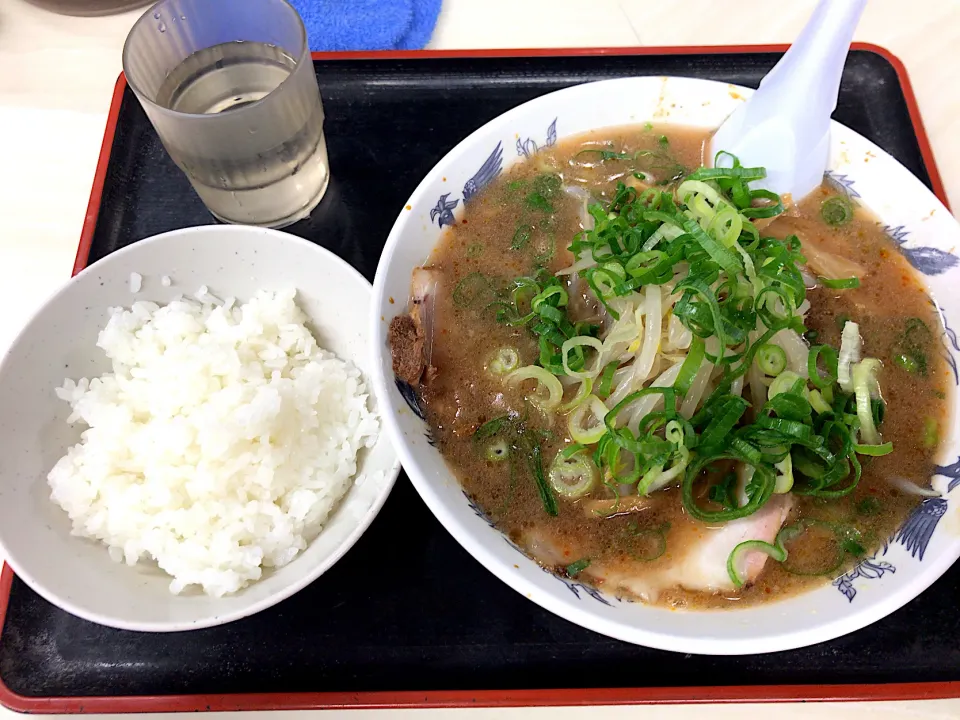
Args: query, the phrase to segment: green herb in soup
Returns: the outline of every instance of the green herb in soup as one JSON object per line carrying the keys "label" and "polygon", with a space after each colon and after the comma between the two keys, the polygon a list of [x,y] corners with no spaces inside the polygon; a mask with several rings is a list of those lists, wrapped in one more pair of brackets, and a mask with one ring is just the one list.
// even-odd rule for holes
{"label": "green herb in soup", "polygon": [[715,607],[782,597],[834,578],[886,540],[928,490],[934,455],[945,423],[948,371],[938,349],[942,327],[913,271],[872,218],[850,198],[826,185],[798,203],[754,186],[766,174],[723,152],[712,169],[702,167],[703,132],[646,125],[577,137],[533,156],[498,178],[470,203],[464,222],[446,230],[428,262],[414,273],[410,310],[390,325],[395,373],[415,388],[442,453],[466,490],[497,525],[546,568],[626,597],[675,606]]}

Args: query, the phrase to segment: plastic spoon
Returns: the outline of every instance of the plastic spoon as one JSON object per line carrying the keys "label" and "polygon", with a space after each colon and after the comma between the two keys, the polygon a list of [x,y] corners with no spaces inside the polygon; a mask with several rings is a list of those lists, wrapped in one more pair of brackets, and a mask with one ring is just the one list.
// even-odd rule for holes
{"label": "plastic spoon", "polygon": [[[830,117],[836,106],[842,72],[851,41],[866,0],[821,0],[800,35],[776,66],[765,76],[755,94],[724,121],[712,138],[711,156],[722,150],[735,154],[745,167],[762,166],[768,170],[766,179],[753,184],[781,194],[789,194],[797,201],[820,185],[827,166],[830,147]],[[730,166],[730,158],[721,155],[717,160],[717,166]]]}

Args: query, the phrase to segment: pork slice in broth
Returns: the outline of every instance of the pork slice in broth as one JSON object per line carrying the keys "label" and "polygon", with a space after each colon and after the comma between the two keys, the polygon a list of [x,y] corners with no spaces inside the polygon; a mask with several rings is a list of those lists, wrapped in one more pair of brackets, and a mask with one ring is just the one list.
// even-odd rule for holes
{"label": "pork slice in broth", "polygon": [[[734,548],[747,540],[759,540],[773,544],[795,503],[790,495],[776,495],[756,514],[717,526],[711,526],[696,522],[678,523],[669,531],[668,554],[655,563],[629,558],[590,563],[581,573],[608,591],[638,597],[647,602],[655,602],[667,591],[681,589],[710,593],[733,592],[737,590],[727,571],[727,561]],[[534,558],[547,567],[561,567],[579,558],[579,552],[573,544],[560,539],[543,526],[537,526],[524,531],[520,542]],[[739,570],[747,585],[756,581],[768,560],[766,553],[754,551],[744,554]]]}
{"label": "pork slice in broth", "polygon": [[835,248],[836,240],[830,236],[830,228],[812,219],[800,217],[787,217],[781,216],[766,229],[765,235],[780,238],[785,238],[790,235],[796,235],[800,240],[803,254],[807,259],[807,266],[818,275],[833,279],[856,277],[861,279],[868,273],[864,267],[838,253],[843,251],[843,248]]}
{"label": "pork slice in broth", "polygon": [[[584,571],[608,589],[628,593],[649,602],[655,602],[664,592],[679,588],[710,593],[737,591],[727,571],[727,561],[732,551],[741,543],[748,540],[761,540],[772,544],[793,507],[793,499],[787,495],[774,496],[760,511],[750,516],[715,526],[691,523],[676,528],[670,533],[671,558],[652,570],[642,565],[639,573],[636,562],[593,564]],[[765,553],[754,551],[745,554],[740,572],[746,584],[751,584],[758,578],[768,559]]]}
{"label": "pork slice in broth", "polygon": [[432,374],[431,361],[432,356],[435,310],[435,300],[440,274],[438,266],[416,268],[413,272],[411,286],[411,301],[408,313],[396,316],[391,321],[388,332],[388,342],[391,348],[393,371],[398,378],[414,386],[419,384],[426,369],[428,376]]}

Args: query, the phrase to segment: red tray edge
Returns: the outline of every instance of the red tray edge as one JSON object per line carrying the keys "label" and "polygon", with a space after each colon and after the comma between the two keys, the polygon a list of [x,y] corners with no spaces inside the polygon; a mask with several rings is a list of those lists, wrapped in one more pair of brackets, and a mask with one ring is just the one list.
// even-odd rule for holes
{"label": "red tray edge", "polygon": [[[177,695],[70,697],[29,697],[13,692],[0,677],[0,704],[16,712],[60,714],[338,709],[435,708],[611,705],[691,703],[752,703],[928,700],[960,697],[960,681],[917,683],[703,687],[531,689],[523,690],[269,693],[218,695]],[[782,43],[765,45],[451,50],[312,53],[315,60],[397,59],[442,58],[744,53],[749,52],[785,52],[789,46]],[[88,261],[126,81],[122,72],[115,86],[72,274],[84,269]],[[886,48],[870,43],[856,42],[851,49],[873,52],[887,60],[895,69],[908,106],[909,113],[934,193],[949,208],[948,201],[904,62]],[[0,575],[0,630],[4,626],[14,574],[6,563]]]}

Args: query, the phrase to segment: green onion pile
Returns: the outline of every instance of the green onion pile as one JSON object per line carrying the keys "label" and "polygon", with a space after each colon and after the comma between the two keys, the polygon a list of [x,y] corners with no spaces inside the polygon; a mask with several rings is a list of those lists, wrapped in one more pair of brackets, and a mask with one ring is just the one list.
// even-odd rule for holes
{"label": "green onion pile", "polygon": [[[537,363],[519,368],[517,351],[503,348],[487,367],[513,385],[523,384],[531,401],[544,413],[565,414],[571,440],[545,469],[529,430],[519,421],[499,417],[477,430],[477,442],[530,451],[530,467],[547,513],[558,514],[555,494],[575,499],[608,487],[603,496],[644,495],[679,485],[685,510],[700,522],[721,523],[749,516],[762,508],[775,494],[792,493],[830,499],[850,494],[861,478],[860,455],[880,456],[893,450],[879,435],[884,409],[877,378],[881,363],[861,356],[860,328],[849,320],[843,326],[841,348],[809,344],[803,317],[808,307],[800,240],[766,238],[752,220],[776,217],[784,208],[779,195],[749,186],[766,175],[763,168],[744,168],[736,158],[723,152],[730,167],[700,168],[671,189],[618,185],[610,203],[589,205],[590,227],[577,235],[569,247],[576,262],[555,275],[544,269],[516,279],[486,302],[502,324],[527,327],[539,344]],[[738,557],[749,550],[761,550],[783,562],[787,552],[779,540],[776,544],[748,541],[730,554],[730,576],[739,587]],[[569,293],[582,292],[584,283],[596,305],[598,318],[583,320],[568,315]],[[903,363],[921,363],[912,336],[904,340]],[[820,279],[830,289],[857,288],[857,278]],[[823,213],[834,223],[844,221],[848,207],[836,202]],[[552,204],[560,186],[560,177],[540,183]]]}

